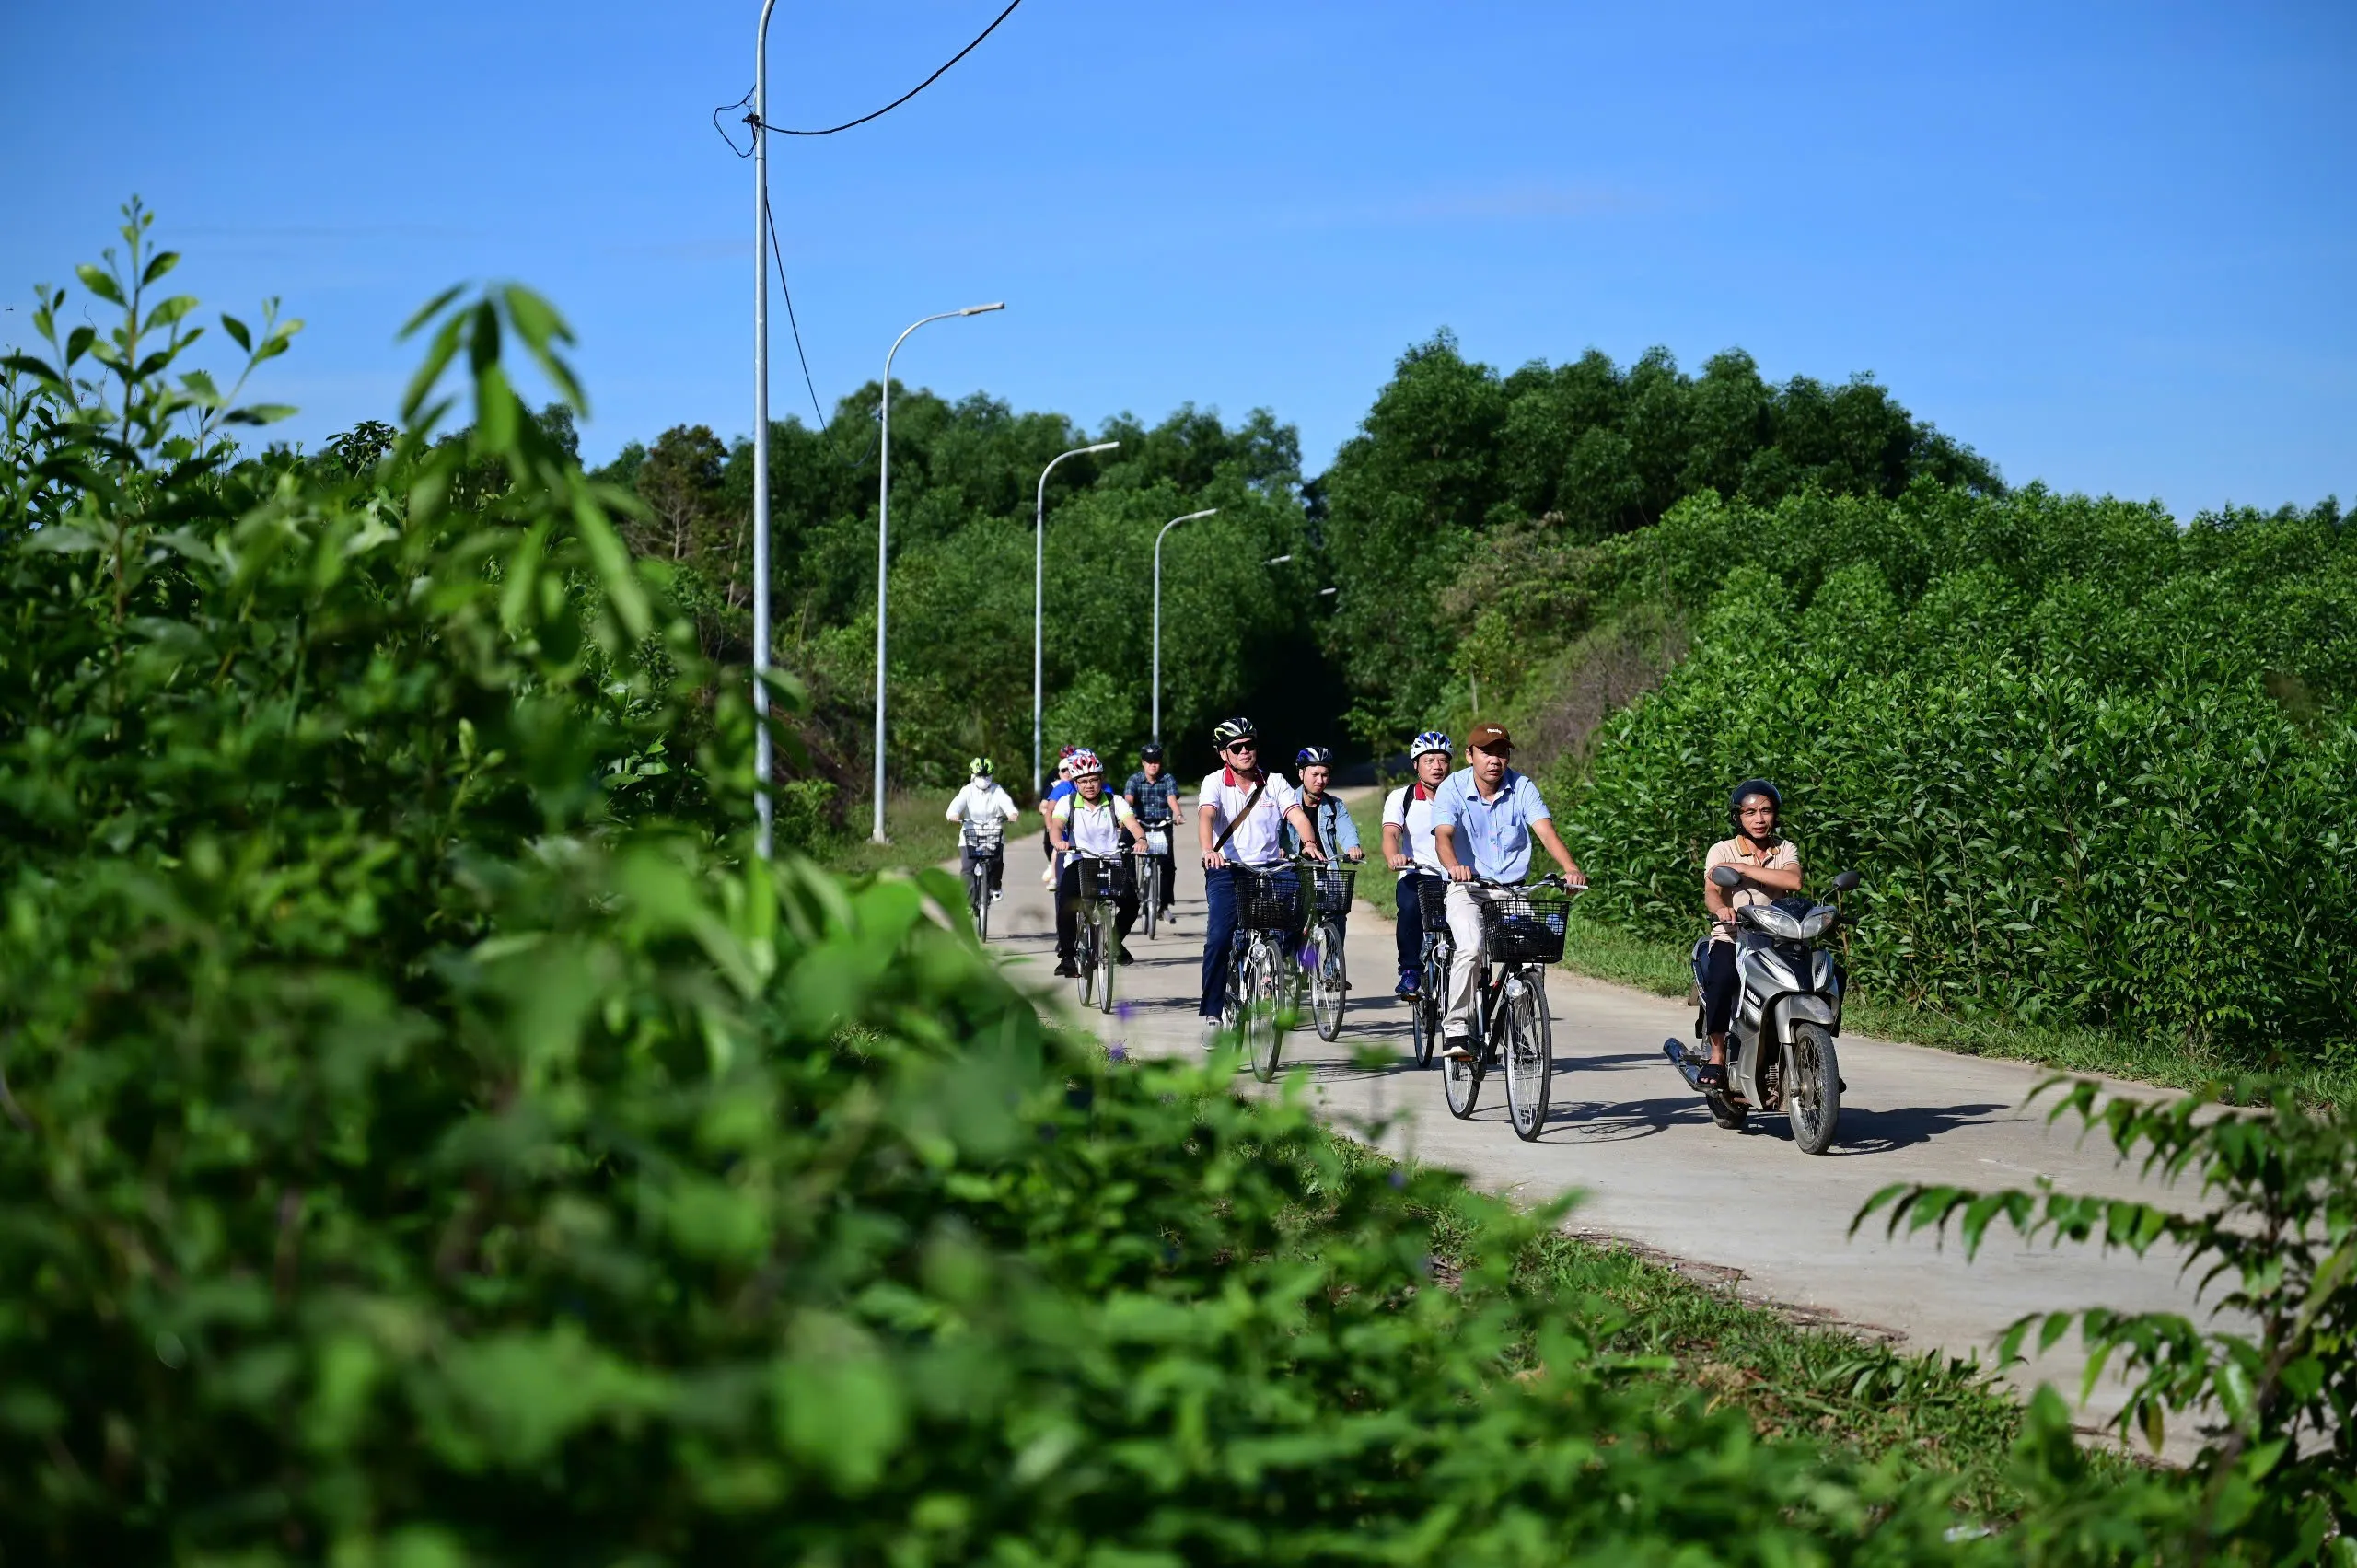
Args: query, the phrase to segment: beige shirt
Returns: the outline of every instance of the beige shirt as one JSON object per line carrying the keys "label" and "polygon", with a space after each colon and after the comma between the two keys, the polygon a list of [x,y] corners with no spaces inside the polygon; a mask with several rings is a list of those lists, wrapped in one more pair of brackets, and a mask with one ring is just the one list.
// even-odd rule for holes
{"label": "beige shirt", "polygon": [[[1747,839],[1739,835],[1714,844],[1706,856],[1705,872],[1723,864],[1732,864],[1739,867],[1754,866],[1764,869],[1800,869],[1798,851],[1789,839],[1779,838],[1773,849],[1762,855]],[[1785,893],[1764,888],[1747,879],[1736,888],[1724,890],[1724,900],[1731,909],[1771,903]],[[1734,927],[1713,921],[1711,935],[1715,942],[1733,942]]]}

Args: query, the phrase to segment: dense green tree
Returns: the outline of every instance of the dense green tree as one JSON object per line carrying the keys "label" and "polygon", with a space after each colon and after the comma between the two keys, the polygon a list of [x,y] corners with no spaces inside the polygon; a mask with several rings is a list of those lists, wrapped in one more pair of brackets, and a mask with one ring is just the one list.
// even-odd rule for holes
{"label": "dense green tree", "polygon": [[1713,356],[1699,377],[1686,376],[1665,349],[1652,349],[1624,371],[1596,350],[1559,366],[1533,362],[1507,376],[1464,358],[1446,331],[1410,350],[1318,489],[1322,535],[1341,592],[1327,640],[1357,700],[1354,722],[1368,737],[1404,735],[1435,717],[1460,664],[1454,648],[1467,629],[1452,622],[1441,601],[1489,530],[1535,523],[1573,543],[1604,540],[1653,525],[1684,496],[1706,490],[1767,506],[1801,492],[1895,497],[1919,478],[1992,494],[2003,487],[1990,464],[1911,415],[1881,387],[1863,376],[1834,389],[1805,376],[1773,388],[1740,349]]}

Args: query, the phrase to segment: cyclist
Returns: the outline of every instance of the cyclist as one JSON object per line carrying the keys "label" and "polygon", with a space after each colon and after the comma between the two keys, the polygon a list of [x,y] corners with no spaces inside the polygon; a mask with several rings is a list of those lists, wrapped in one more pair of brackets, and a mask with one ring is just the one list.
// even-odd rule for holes
{"label": "cyclist", "polygon": [[[1698,1069],[1698,1079],[1705,1087],[1724,1088],[1726,1038],[1737,998],[1736,909],[1772,902],[1776,898],[1800,890],[1803,872],[1796,846],[1780,835],[1782,796],[1771,781],[1754,778],[1736,785],[1729,798],[1729,818],[1736,835],[1713,845],[1705,858],[1704,900],[1713,923],[1704,979],[1705,1024],[1711,1052],[1709,1063]],[[1745,878],[1735,889],[1722,889],[1708,880],[1709,870],[1721,865],[1734,865]]]}
{"label": "cyclist", "polygon": [[1207,919],[1199,1008],[1206,1051],[1216,1047],[1225,996],[1229,951],[1237,918],[1234,869],[1270,870],[1285,865],[1281,830],[1289,822],[1301,837],[1306,855],[1322,860],[1314,826],[1293,787],[1280,774],[1264,771],[1260,765],[1257,729],[1248,718],[1225,719],[1214,728],[1213,740],[1225,765],[1205,777],[1198,795],[1197,830],[1205,880]]}
{"label": "cyclist", "polygon": [[[1122,794],[1147,830],[1173,831],[1181,796],[1177,782],[1167,773],[1163,748],[1157,743],[1149,743],[1140,750],[1140,766],[1127,780]],[[1146,890],[1156,899],[1156,913],[1170,917],[1175,895],[1175,858],[1161,861],[1155,867],[1155,885]]]}
{"label": "cyclist", "polygon": [[1054,888],[1062,864],[1055,851],[1051,817],[1057,802],[1073,793],[1070,761],[1077,748],[1066,746],[1060,749],[1056,782],[1049,786],[1036,807],[1042,819],[1042,842],[1048,863],[1042,874],[1042,886]]}
{"label": "cyclist", "polygon": [[1450,881],[1446,906],[1454,945],[1443,1031],[1445,1056],[1466,1061],[1472,1057],[1474,992],[1481,961],[1483,929],[1479,904],[1469,883],[1478,878],[1505,884],[1521,883],[1529,870],[1533,839],[1546,849],[1572,887],[1585,887],[1585,878],[1552,824],[1551,816],[1532,782],[1511,767],[1512,740],[1504,727],[1492,722],[1476,725],[1469,738],[1469,765],[1444,781],[1431,804],[1435,853]]}
{"label": "cyclist", "polygon": [[[1306,746],[1297,752],[1295,761],[1300,782],[1301,803],[1317,830],[1317,841],[1329,858],[1359,864],[1365,854],[1353,818],[1345,803],[1327,790],[1331,779],[1333,752],[1328,747]],[[1283,832],[1283,844],[1288,854],[1298,854],[1302,841],[1288,824]]]}
{"label": "cyclist", "polygon": [[1452,741],[1446,733],[1430,729],[1416,736],[1408,752],[1414,780],[1389,794],[1382,812],[1385,861],[1399,875],[1396,884],[1398,984],[1395,993],[1404,999],[1414,998],[1419,985],[1423,937],[1420,881],[1446,877],[1434,845],[1432,806],[1435,793],[1449,774],[1453,754]]}
{"label": "cyclist", "polygon": [[946,813],[946,819],[966,825],[961,836],[961,877],[970,876],[974,864],[987,860],[989,898],[994,903],[1003,897],[1004,826],[1019,819],[1019,809],[1006,791],[995,783],[991,759],[978,756],[970,761],[969,782],[953,798]]}
{"label": "cyclist", "polygon": [[[1146,839],[1127,800],[1106,792],[1103,764],[1094,752],[1081,748],[1068,758],[1073,793],[1057,800],[1049,820],[1053,849],[1064,856],[1056,898],[1058,976],[1069,979],[1078,973],[1074,958],[1082,855],[1118,857],[1123,851],[1122,836],[1125,831],[1143,854]],[[1116,947],[1120,964],[1132,961],[1124,943],[1139,912],[1134,882],[1123,890],[1117,906]]]}

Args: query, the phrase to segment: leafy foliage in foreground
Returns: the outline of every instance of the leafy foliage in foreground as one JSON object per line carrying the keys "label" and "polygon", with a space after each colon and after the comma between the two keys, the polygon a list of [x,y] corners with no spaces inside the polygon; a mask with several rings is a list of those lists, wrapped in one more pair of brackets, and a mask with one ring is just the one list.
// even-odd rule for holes
{"label": "leafy foliage in foreground", "polygon": [[2212,1062],[2256,1066],[2251,1051],[2323,1051],[2356,1040],[2357,870],[2350,831],[2357,806],[2357,534],[2335,510],[2204,518],[2182,531],[2155,508],[2027,491],[1997,501],[1925,488],[1896,502],[1795,497],[1771,512],[1701,498],[1592,566],[1596,594],[1639,592],[1703,608],[1692,654],[1662,688],[1605,726],[1591,765],[1562,779],[1568,830],[1596,885],[1583,908],[1649,935],[1680,935],[1699,927],[1701,852],[1726,832],[1724,789],[1758,773],[1785,787],[1794,837],[1820,873],[1854,864],[1868,877],[1867,913],[1851,938],[1852,972],[1872,992],[1918,1005],[2171,1033]]}
{"label": "leafy foliage in foreground", "polygon": [[[1345,1158],[1300,1104],[1248,1105],[1196,1068],[1119,1066],[1055,1036],[948,916],[956,889],[937,874],[848,884],[803,865],[745,865],[719,819],[746,791],[744,713],[718,714],[703,752],[664,772],[644,764],[709,678],[661,573],[618,550],[611,512],[631,501],[586,482],[507,387],[503,343],[553,357],[564,329],[537,297],[508,289],[435,306],[406,434],[364,471],[102,444],[56,391],[8,460],[50,487],[0,520],[14,624],[1,724],[0,1557],[83,1562],[1185,1562],[2143,1561],[2179,1539],[2192,1505],[2165,1476],[2099,1492],[2057,1415],[2032,1412],[2015,1488],[2041,1501],[1999,1540],[1954,1540],[1948,1481],[1759,1437],[1747,1416],[1631,1381],[1621,1315],[1558,1295],[1515,1264],[1550,1220],[1480,1202],[1452,1178]],[[472,373],[475,423],[464,444],[429,448],[435,385],[453,363]],[[1462,1277],[1438,1287],[1436,1216],[1449,1216]],[[460,484],[462,466],[488,462],[504,484]]]}
{"label": "leafy foliage in foreground", "polygon": [[1979,1192],[1953,1187],[1892,1186],[1872,1199],[1858,1222],[1887,1207],[1890,1232],[1956,1229],[1973,1252],[1999,1221],[2021,1234],[2146,1255],[2158,1246],[2183,1256],[2183,1267],[2208,1287],[2235,1327],[2201,1326],[2177,1313],[2120,1313],[2099,1307],[2026,1317],[2012,1328],[2002,1349],[2010,1357],[2034,1335],[2044,1351],[2077,1326],[2089,1354],[2086,1388],[2114,1365],[2136,1385],[2117,1420],[2123,1438],[2141,1433],[2158,1449],[2169,1421],[2200,1413],[2220,1423],[2192,1469],[2198,1505],[2187,1537],[2195,1555],[2230,1539],[2277,1561],[2357,1560],[2357,1114],[2345,1106],[2313,1109],[2277,1086],[2247,1083],[2236,1097],[2261,1109],[2216,1110],[2209,1095],[2155,1103],[2102,1097],[2096,1083],[2056,1079],[2051,1121],[2072,1115],[2161,1182],[2198,1179],[2200,1212],[2056,1191]]}

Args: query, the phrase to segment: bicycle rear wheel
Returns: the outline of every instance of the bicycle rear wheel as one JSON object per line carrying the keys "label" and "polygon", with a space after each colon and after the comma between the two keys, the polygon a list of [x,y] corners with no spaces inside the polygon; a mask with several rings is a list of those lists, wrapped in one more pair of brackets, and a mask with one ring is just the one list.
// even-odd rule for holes
{"label": "bicycle rear wheel", "polygon": [[1550,1017],[1543,992],[1543,970],[1527,970],[1508,981],[1509,994],[1504,1000],[1504,1063],[1508,1107],[1515,1132],[1525,1141],[1534,1141],[1545,1128],[1549,1109],[1552,1065]]}
{"label": "bicycle rear wheel", "polygon": [[1320,1039],[1331,1042],[1339,1033],[1348,993],[1346,958],[1341,935],[1333,921],[1319,921],[1315,927],[1313,960],[1307,966],[1314,1027]]}
{"label": "bicycle rear wheel", "polygon": [[1279,954],[1266,937],[1255,932],[1248,949],[1243,968],[1244,994],[1241,1000],[1241,1024],[1248,1054],[1255,1077],[1264,1083],[1272,1081],[1279,1067],[1282,1045],[1281,1009],[1284,1000]]}

